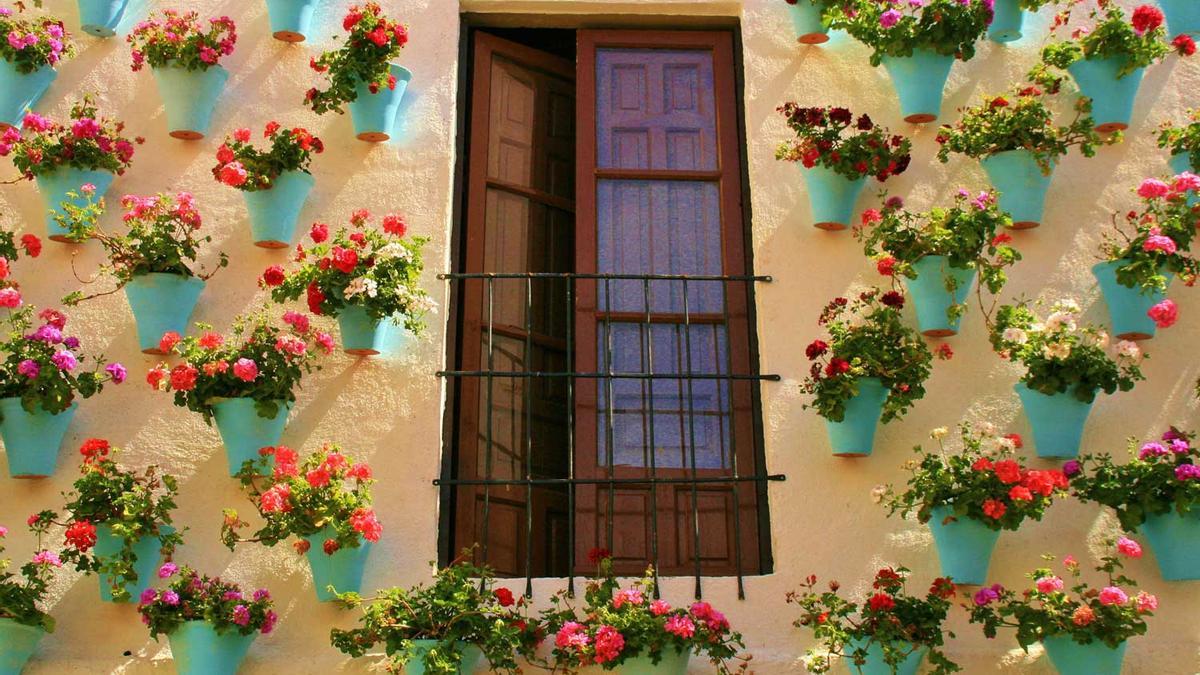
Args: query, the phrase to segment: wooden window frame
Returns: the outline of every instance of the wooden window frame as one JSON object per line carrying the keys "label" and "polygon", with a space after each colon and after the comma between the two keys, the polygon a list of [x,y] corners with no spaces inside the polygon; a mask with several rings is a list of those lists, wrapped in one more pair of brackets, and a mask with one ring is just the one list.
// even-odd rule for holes
{"label": "wooden window frame", "polygon": [[[747,187],[743,145],[744,125],[738,108],[741,92],[736,30],[610,30],[580,29],[575,73],[577,105],[576,150],[576,274],[595,273],[597,266],[597,182],[604,179],[697,180],[717,183],[721,214],[723,275],[750,277]],[[718,166],[716,171],[692,171],[597,169],[595,50],[605,48],[652,49],[703,49],[712,51],[718,136]],[[731,397],[731,419],[742,410],[750,411],[731,433],[736,443],[752,450],[752,466],[740,470],[755,474],[743,488],[756,494],[756,518],[747,524],[748,535],[738,541],[754,564],[736,570],[740,596],[742,575],[770,574],[773,568],[766,480],[783,480],[782,476],[766,476],[760,385],[756,380]],[[472,83],[472,75],[487,59],[486,49],[473,49],[474,31],[464,22],[460,97],[459,158],[456,182],[460,198],[454,210],[471,218],[482,217],[475,190],[466,189],[486,173],[487,128],[476,121],[486,119],[490,88],[465,91]],[[444,564],[456,557],[454,529],[457,525],[454,479],[463,460],[459,450],[464,437],[463,392],[479,382],[461,382],[449,377],[442,481],[441,524],[439,531],[439,557]],[[729,322],[727,350],[744,358],[744,373],[757,379],[778,380],[778,376],[759,376],[753,282],[744,281],[745,293],[726,293]],[[596,283],[578,285],[575,315],[592,312],[588,321],[577,321],[575,372],[593,372],[596,365]],[[576,435],[575,454],[597,451],[595,386],[581,393],[578,389],[574,409]],[[450,346],[459,365],[476,347],[463,341],[471,296],[452,283],[448,333]],[[482,247],[465,225],[453,232],[456,267],[467,270],[470,253]],[[719,320],[694,314],[694,323]],[[701,575],[697,566],[697,593],[699,597]],[[469,134],[470,145],[462,147]]]}

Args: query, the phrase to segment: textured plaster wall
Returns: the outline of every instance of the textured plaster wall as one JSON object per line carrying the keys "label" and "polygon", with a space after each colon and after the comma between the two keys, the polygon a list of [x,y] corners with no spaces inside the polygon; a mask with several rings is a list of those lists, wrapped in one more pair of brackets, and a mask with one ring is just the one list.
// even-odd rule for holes
{"label": "textured plaster wall", "polygon": [[[944,201],[959,187],[983,188],[984,176],[972,160],[935,161],[934,128],[903,124],[888,77],[867,64],[868,50],[842,35],[821,48],[797,47],[782,0],[382,0],[387,12],[410,23],[412,38],[400,61],[416,73],[405,102],[399,138],[378,148],[354,140],[348,117],[315,117],[298,104],[314,78],[307,57],[325,47],[350,0],[327,0],[319,14],[324,27],[305,45],[293,47],[271,40],[264,3],[254,0],[133,0],[135,16],[144,16],[149,5],[231,15],[239,25],[240,43],[227,64],[233,75],[214,121],[214,136],[242,125],[258,129],[269,120],[306,126],[323,137],[329,150],[313,164],[318,183],[302,219],[340,221],[354,208],[404,212],[415,232],[431,236],[426,288],[444,303],[445,289],[432,276],[448,268],[460,11],[622,15],[634,27],[640,14],[679,15],[680,26],[701,15],[740,18],[744,46],[745,114],[756,271],[776,277],[758,293],[762,369],[786,378],[763,386],[767,469],[789,478],[770,487],[775,574],[747,580],[747,601],[738,602],[733,579],[706,579],[705,592],[745,634],[759,673],[796,672],[810,637],[792,628],[782,594],[811,572],[861,592],[877,567],[905,564],[921,587],[937,574],[936,555],[925,527],[886,518],[867,495],[876,484],[904,480],[900,465],[933,427],[984,419],[1025,435],[1029,431],[1011,387],[1020,373],[990,352],[977,310],[968,315],[962,334],[950,340],[957,356],[936,368],[927,396],[904,421],[882,428],[874,458],[844,461],[830,456],[822,419],[804,409],[796,384],[808,366],[797,346],[817,336],[815,317],[827,299],[879,279],[850,236],[812,229],[804,186],[794,167],[774,162],[773,149],[785,131],[773,109],[786,98],[813,105],[843,103],[915,138],[913,168],[888,186],[919,209]],[[137,467],[156,462],[182,479],[178,522],[190,529],[178,560],[275,592],[282,618],[276,633],[258,640],[242,672],[366,672],[368,660],[349,661],[326,645],[328,627],[351,624],[354,617],[314,601],[307,565],[286,547],[225,549],[216,540],[223,507],[242,505],[214,429],[144,386],[142,376],[155,361],[136,350],[133,320],[122,296],[112,296],[75,310],[72,325],[88,345],[128,364],[132,380],[83,404],[64,445],[58,477],[43,482],[2,480],[0,522],[14,529],[33,511],[57,507],[75,475],[75,449],[85,437],[102,436],[127,449],[123,462]],[[339,440],[354,457],[371,461],[380,480],[376,505],[386,529],[367,572],[366,589],[422,581],[436,552],[438,492],[429,482],[439,471],[443,388],[433,373],[445,360],[441,312],[427,335],[398,357],[358,361],[339,354],[305,384],[283,440],[306,451]],[[81,54],[63,67],[41,110],[63,117],[77,92],[96,91],[103,109],[149,140],[110,195],[185,189],[195,193],[215,243],[204,256],[227,250],[232,264],[209,284],[194,317],[225,329],[235,314],[255,307],[263,299],[253,279],[281,255],[251,247],[241,196],[208,175],[218,138],[190,144],[169,139],[151,76],[129,72],[124,42],[81,37]],[[1006,294],[1079,298],[1091,318],[1102,322],[1104,311],[1088,269],[1109,211],[1128,208],[1131,189],[1142,176],[1166,170],[1149,133],[1162,119],[1180,119],[1200,85],[1200,64],[1170,59],[1148,72],[1127,140],[1088,161],[1073,155],[1060,166],[1043,227],[1016,237],[1024,255]],[[60,631],[45,639],[28,673],[172,672],[167,647],[148,639],[132,608],[99,603],[96,579],[62,575],[52,600]],[[1169,424],[1196,425],[1197,408],[1188,393],[1200,370],[1193,356],[1200,305],[1179,285],[1175,288],[1183,319],[1148,344],[1147,380],[1130,393],[1099,399],[1084,439],[1085,450],[1121,451],[1124,437],[1153,435]],[[1195,621],[1200,584],[1163,584],[1149,555],[1129,568],[1163,603],[1146,637],[1131,641],[1126,673],[1190,673],[1200,669],[1200,631]],[[1116,523],[1093,506],[1061,504],[1044,521],[1003,536],[994,558],[994,579],[1018,586],[1043,552],[1094,559]],[[1027,39],[1007,47],[984,43],[974,61],[954,66],[943,116],[987,92],[997,92],[1034,63],[1049,21],[1045,14],[1030,24]],[[956,610],[948,652],[970,672],[1048,673],[1052,670],[1040,652],[1025,656],[1008,636],[988,642]],[[85,279],[100,259],[94,246],[71,248],[48,242],[43,258],[18,268],[28,300],[45,307],[82,284],[70,272],[72,262]],[[0,187],[0,222],[41,234],[41,204],[32,183]],[[690,599],[690,580],[666,580],[665,597],[680,604]],[[49,0],[49,7],[77,26],[73,1]],[[16,557],[29,555],[33,544],[10,534]],[[539,598],[561,585],[555,579],[536,583]]]}

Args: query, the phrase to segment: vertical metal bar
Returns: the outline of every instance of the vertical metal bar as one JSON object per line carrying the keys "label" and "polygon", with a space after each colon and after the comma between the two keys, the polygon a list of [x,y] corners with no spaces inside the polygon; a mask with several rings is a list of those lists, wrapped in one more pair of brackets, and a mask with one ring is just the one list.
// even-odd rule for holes
{"label": "vertical metal bar", "polygon": [[[742,553],[739,482],[739,472],[736,439],[737,434],[736,423],[736,412],[733,389],[737,385],[733,380],[717,381],[716,386],[724,389],[728,400],[729,440],[732,473],[735,479],[732,484],[734,508],[734,542],[738,597],[741,601],[745,599]],[[734,282],[726,281],[722,283],[723,325],[725,340],[726,374],[733,374],[733,362],[730,344],[729,284]],[[714,346],[718,353],[714,355],[714,363],[719,363],[720,333],[714,326]],[[718,415],[718,418],[724,426],[724,415]],[[724,439],[723,428],[721,438]]]}
{"label": "vertical metal bar", "polygon": [[[574,575],[576,548],[576,533],[575,466],[575,435],[574,420],[575,401],[574,378],[569,376],[566,380],[567,392],[567,447],[568,477],[571,482],[567,487],[568,511],[569,566],[568,571],[568,597],[575,597]],[[567,307],[566,341],[567,347],[568,371],[575,372],[574,322],[575,314],[574,301],[575,277],[570,277],[567,281],[566,299]]]}
{"label": "vertical metal bar", "polygon": [[[646,404],[649,410],[648,436],[651,498],[650,503],[652,534],[651,546],[654,589],[654,598],[661,598],[659,586],[659,553],[658,542],[659,534],[657,490],[655,425],[656,413],[654,402],[654,392],[655,382],[652,378],[643,381],[648,393]],[[650,284],[649,279],[643,279],[643,287],[645,318],[643,329],[645,336],[643,359],[646,374],[654,375],[653,357],[653,337],[652,330]]]}
{"label": "vertical metal bar", "polygon": [[[525,415],[524,435],[525,445],[525,459],[526,501],[525,505],[526,519],[525,553],[526,597],[532,598],[532,564],[533,518],[532,483],[528,482],[532,477],[532,390],[539,378],[527,378],[523,384]],[[526,277],[526,284],[524,365],[526,372],[536,371],[532,363],[533,356],[532,341],[533,325],[532,321],[533,301],[532,287],[533,277]]]}
{"label": "vertical metal bar", "polygon": [[[613,413],[613,377],[605,377],[606,404],[606,460],[609,478],[614,478],[614,452],[613,445],[615,435]],[[610,279],[604,278],[604,294],[605,360],[605,373],[611,376],[613,372],[613,363],[611,305],[611,296]],[[610,482],[607,489],[606,549],[615,557],[614,545],[615,495],[615,485]]]}
{"label": "vertical metal bar", "polygon": [[[494,279],[488,277],[487,282],[487,315],[488,319],[487,334],[487,346],[486,404],[485,411],[487,416],[485,428],[485,479],[490,481],[493,477],[493,413],[492,409],[493,399],[494,345]],[[484,498],[482,532],[482,545],[483,563],[487,563],[489,559],[490,499],[490,485],[484,485]]]}
{"label": "vertical metal bar", "polygon": [[691,470],[691,500],[693,528],[693,547],[695,582],[695,598],[702,598],[700,548],[701,542],[699,518],[695,437],[695,423],[693,393],[693,380],[689,377],[692,373],[690,329],[690,313],[688,287],[688,279],[684,278],[682,296],[684,313],[685,371],[688,376],[687,382],[688,440]]}

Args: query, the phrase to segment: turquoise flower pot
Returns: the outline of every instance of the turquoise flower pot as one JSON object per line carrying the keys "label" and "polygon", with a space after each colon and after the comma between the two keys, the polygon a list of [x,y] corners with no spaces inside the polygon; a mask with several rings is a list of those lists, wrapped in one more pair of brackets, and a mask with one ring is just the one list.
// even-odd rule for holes
{"label": "turquoise flower pot", "polygon": [[954,62],[954,55],[944,55],[928,50],[918,49],[909,57],[884,56],[882,63],[890,75],[899,98],[901,110],[905,120],[911,123],[925,123],[934,121],[940,115],[944,89]]}
{"label": "turquoise flower pot", "polygon": [[82,30],[96,37],[105,38],[114,36],[118,25],[122,19],[128,4],[128,0],[78,0],[78,4]]}
{"label": "turquoise flower pot", "polygon": [[290,248],[298,220],[305,203],[315,184],[315,178],[305,171],[288,171],[278,177],[273,187],[269,189],[243,193],[250,218],[253,239],[256,246],[273,249]]}
{"label": "turquoise flower pot", "polygon": [[235,675],[256,637],[255,632],[245,636],[231,630],[218,634],[209,623],[201,621],[187,621],[181,625],[168,635],[172,653],[178,675]]}
{"label": "turquoise flower pot", "polygon": [[[140,538],[133,548],[134,562],[133,566],[138,579],[134,583],[126,582],[123,587],[130,592],[131,598],[122,602],[136,602],[142,592],[153,585],[161,557],[161,545],[157,537],[148,536]],[[111,527],[106,524],[96,525],[97,540],[93,550],[95,555],[103,557],[114,557],[119,555],[123,546],[123,539],[113,533]],[[112,588],[113,580],[110,574],[99,573],[99,585],[101,599],[106,602],[114,602]]]}
{"label": "turquoise flower pot", "polygon": [[810,0],[799,0],[794,4],[788,5],[791,20],[797,36],[799,43],[811,45],[824,43],[829,40],[827,27],[822,22],[822,8]]}
{"label": "turquoise flower pot", "polygon": [[45,634],[45,630],[39,627],[20,624],[11,619],[0,619],[0,675],[19,675],[28,661],[36,650],[40,641]]}
{"label": "turquoise flower pot", "polygon": [[[1172,155],[1169,163],[1173,174],[1177,175],[1185,172],[1189,172],[1195,174],[1200,172],[1200,169],[1192,165],[1189,153],[1178,153]],[[1189,206],[1193,206],[1200,201],[1200,196],[1193,194],[1189,194],[1188,199]]]}
{"label": "turquoise flower pot", "polygon": [[1079,60],[1069,66],[1068,70],[1083,95],[1092,99],[1092,115],[1098,131],[1105,133],[1127,129],[1131,120],[1135,102],[1144,73],[1142,67],[1118,79],[1117,72],[1127,63],[1125,58],[1109,58],[1107,59]]}
{"label": "turquoise flower pot", "polygon": [[382,352],[387,342],[391,319],[376,319],[370,316],[364,307],[353,305],[347,305],[340,310],[338,317],[344,351],[349,354],[360,356],[376,355]]}
{"label": "turquoise flower pot", "polygon": [[988,36],[993,42],[1004,43],[1020,40],[1023,36],[1023,27],[1025,15],[1019,4],[1019,0],[995,0],[993,19],[989,27]]}
{"label": "turquoise flower pot", "polygon": [[199,140],[208,133],[216,104],[231,73],[217,64],[205,70],[187,70],[181,67],[171,66],[152,69],[165,110],[169,135],[181,140]]}
{"label": "turquoise flower pot", "polygon": [[1200,580],[1200,509],[1194,508],[1187,513],[1182,515],[1173,510],[1164,514],[1149,514],[1140,529],[1148,541],[1157,561],[1162,578],[1169,581]]}
{"label": "turquoise flower pot", "polygon": [[21,405],[21,399],[17,397],[0,399],[0,436],[3,440],[11,478],[44,478],[54,474],[60,447],[68,428],[78,408],[78,403],[74,402],[64,411],[55,415],[42,410],[30,414]]}
{"label": "turquoise flower pot", "polygon": [[[75,243],[69,237],[69,230],[59,225],[55,220],[55,216],[60,213],[61,206],[65,201],[79,207],[86,205],[87,201],[80,188],[85,184],[92,183],[96,188],[92,198],[97,201],[106,194],[114,179],[113,174],[102,170],[83,170],[68,166],[63,166],[51,173],[39,175],[35,179],[41,196],[46,214],[45,219],[48,239],[66,243]],[[77,194],[75,198],[67,197],[70,192]]]}
{"label": "turquoise flower pot", "polygon": [[[1154,337],[1157,326],[1147,314],[1151,307],[1163,300],[1166,296],[1161,292],[1143,293],[1140,288],[1124,286],[1117,282],[1116,270],[1128,262],[1123,260],[1098,263],[1092,267],[1093,274],[1096,278],[1109,312],[1112,334],[1121,339],[1134,340],[1142,340]],[[1169,283],[1173,276],[1171,272],[1165,272]]]}
{"label": "turquoise flower pot", "polygon": [[360,592],[366,564],[372,543],[363,539],[357,548],[341,548],[332,555],[327,555],[323,549],[324,540],[336,538],[336,533],[328,527],[317,533],[304,537],[310,545],[306,555],[312,571],[317,598],[322,602],[333,601],[337,595],[329,591],[330,585],[339,593]]}
{"label": "turquoise flower pot", "polygon": [[[943,576],[951,577],[957,584],[980,585],[986,582],[991,557],[1000,535],[1000,531],[991,529],[981,522],[966,516],[955,516],[953,507],[940,506],[933,509],[929,525],[934,537]],[[943,522],[949,517],[955,517],[951,522]]]}
{"label": "turquoise flower pot", "polygon": [[[894,667],[885,662],[883,650],[880,644],[872,640],[850,640],[846,646],[846,662],[850,672],[859,675],[915,675],[925,657],[925,649],[914,650],[901,662]],[[865,649],[867,655],[865,663],[861,666],[855,665],[850,655],[861,649]],[[911,649],[911,645],[905,644],[904,649]]]}
{"label": "turquoise flower pot", "polygon": [[1186,33],[1195,36],[1200,33],[1200,4],[1194,0],[1157,0],[1166,17],[1170,35],[1175,36]]}
{"label": "turquoise flower pot", "polygon": [[649,656],[638,656],[625,661],[614,671],[620,675],[686,675],[690,657],[690,653],[680,653],[670,646],[666,646],[664,650],[660,662],[655,666]]}
{"label": "turquoise flower pot", "polygon": [[1019,396],[1032,429],[1034,442],[1039,458],[1070,459],[1078,456],[1084,428],[1094,403],[1086,403],[1078,400],[1070,392],[1047,395],[1030,389],[1023,383],[1019,383],[1014,387]]}
{"label": "turquoise flower pot", "polygon": [[357,138],[369,142],[381,142],[390,139],[393,133],[401,102],[413,74],[407,69],[395,64],[390,64],[390,73],[397,78],[394,90],[383,87],[376,93],[371,93],[366,84],[360,84],[357,89],[357,98],[349,106]]}
{"label": "turquoise flower pot", "polygon": [[1190,154],[1186,153],[1177,153],[1172,154],[1169,162],[1172,172],[1177,175],[1186,172],[1196,173],[1199,170],[1191,164]]}
{"label": "turquoise flower pot", "polygon": [[1047,195],[1052,179],[1052,173],[1046,176],[1030,151],[1025,150],[1011,150],[992,155],[981,160],[980,164],[987,174],[992,185],[999,193],[999,208],[1011,215],[1014,229],[1027,229],[1039,226],[1043,217]]}
{"label": "turquoise flower pot", "polygon": [[11,62],[0,58],[0,129],[12,126],[19,127],[26,113],[36,105],[57,76],[57,71],[47,64],[32,73],[20,73]]}
{"label": "turquoise flower pot", "polygon": [[310,30],[314,13],[319,4],[319,0],[267,0],[271,31],[276,39],[286,42],[296,43],[305,41]]}
{"label": "turquoise flower pot", "polygon": [[1057,635],[1043,639],[1043,646],[1052,663],[1060,675],[1120,675],[1127,645],[1123,641],[1118,648],[1114,649],[1099,641],[1086,645],[1075,642],[1069,635]]}
{"label": "turquoise flower pot", "polygon": [[173,331],[182,335],[187,331],[192,313],[205,286],[205,281],[197,277],[186,277],[180,274],[160,273],[136,275],[125,287],[125,292],[136,321],[140,349],[146,354],[162,354],[159,344],[164,333]]}
{"label": "turquoise flower pot", "polygon": [[[414,658],[405,664],[405,675],[424,675],[426,671],[425,664],[425,654],[440,643],[436,640],[418,639],[412,641],[414,645]],[[483,653],[474,645],[459,644],[462,651],[462,658],[458,670],[458,675],[469,675],[475,671],[483,659]]]}
{"label": "turquoise flower pot", "polygon": [[[918,278],[906,280],[906,285],[913,298],[920,330],[924,335],[932,337],[945,337],[957,334],[960,322],[958,318],[951,321],[947,313],[952,305],[960,305],[965,302],[975,280],[976,272],[975,268],[959,268],[951,266],[946,256],[927,255],[912,265]],[[954,292],[946,290],[946,278],[948,274],[956,284]]]}
{"label": "turquoise flower pot", "polygon": [[851,180],[831,169],[820,165],[808,169],[800,165],[807,186],[815,227],[833,231],[846,229],[852,221],[855,205],[864,188],[867,179],[865,176],[856,180]]}
{"label": "turquoise flower pot", "polygon": [[259,416],[252,398],[235,398],[216,401],[212,405],[215,421],[226,448],[230,476],[236,476],[246,461],[260,459],[259,450],[264,447],[275,447],[279,445],[287,421],[290,405],[279,400],[279,410],[275,417],[268,419]]}
{"label": "turquoise flower pot", "polygon": [[843,422],[825,420],[834,456],[855,457],[869,456],[872,451],[876,432],[889,391],[878,378],[871,377],[857,379],[858,394],[847,402]]}

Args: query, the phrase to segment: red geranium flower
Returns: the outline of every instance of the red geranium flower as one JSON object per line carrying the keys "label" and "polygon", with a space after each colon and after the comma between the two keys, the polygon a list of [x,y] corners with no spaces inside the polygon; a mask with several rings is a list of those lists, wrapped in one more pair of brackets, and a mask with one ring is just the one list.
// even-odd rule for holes
{"label": "red geranium flower", "polygon": [[82,552],[90,549],[96,542],[97,538],[96,531],[96,527],[86,520],[73,522],[65,531],[65,540],[67,544]]}
{"label": "red geranium flower", "polygon": [[493,591],[493,593],[499,603],[503,607],[508,607],[514,604],[515,600],[512,592],[506,588],[498,588]]}
{"label": "red geranium flower", "polygon": [[869,599],[869,606],[872,611],[887,611],[893,609],[895,606],[895,601],[888,595],[884,593],[877,593]]}

